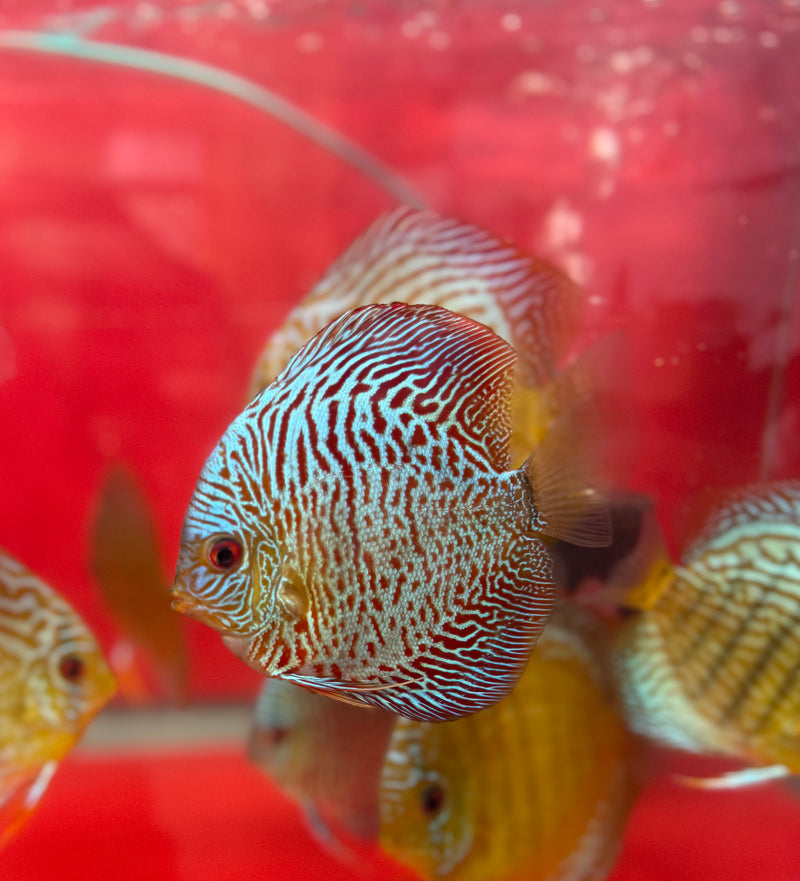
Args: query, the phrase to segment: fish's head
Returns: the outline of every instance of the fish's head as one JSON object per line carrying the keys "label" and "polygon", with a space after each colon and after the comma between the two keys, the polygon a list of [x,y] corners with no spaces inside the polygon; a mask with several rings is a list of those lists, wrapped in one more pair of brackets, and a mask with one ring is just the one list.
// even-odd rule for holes
{"label": "fish's head", "polygon": [[[116,680],[91,632],[70,606],[56,594],[46,597],[40,613],[41,626],[37,638],[36,650],[20,661],[12,706],[5,707],[2,729],[11,728],[18,736],[9,731],[0,732],[0,739],[15,741],[15,762],[21,767],[36,768],[48,761],[62,759],[82,734],[89,722],[116,692]],[[9,695],[6,682],[3,687],[4,695]]]}
{"label": "fish's head", "polygon": [[308,609],[308,599],[303,580],[289,561],[289,553],[276,522],[274,503],[259,478],[250,473],[248,466],[230,453],[237,441],[235,422],[207,462],[200,476],[185,517],[172,595],[172,608],[200,621],[227,637],[240,641],[270,630],[286,616],[295,620],[302,617]]}
{"label": "fish's head", "polygon": [[380,777],[380,838],[383,849],[424,877],[448,876],[464,861],[472,849],[477,826],[477,810],[473,768],[469,764],[471,757],[464,749],[464,743],[458,736],[464,729],[463,720],[431,724],[400,718],[395,727]]}

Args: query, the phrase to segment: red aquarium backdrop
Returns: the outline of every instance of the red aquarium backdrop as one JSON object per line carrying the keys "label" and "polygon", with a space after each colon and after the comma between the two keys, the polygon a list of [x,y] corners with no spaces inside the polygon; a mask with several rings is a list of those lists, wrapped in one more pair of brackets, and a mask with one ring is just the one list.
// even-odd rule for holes
{"label": "red aquarium backdrop", "polygon": [[[174,571],[183,516],[203,461],[246,400],[249,379],[264,341],[340,252],[381,213],[404,201],[481,225],[556,263],[584,287],[584,342],[611,338],[619,352],[615,418],[608,421],[618,488],[651,496],[671,553],[679,555],[715,494],[734,484],[800,475],[800,2],[785,0],[635,0],[372,2],[365,0],[231,0],[93,3],[80,0],[0,0],[0,544],[65,594],[112,652],[123,637],[91,574],[92,522],[108,468],[122,462],[135,474],[154,516],[165,584]],[[359,871],[335,861],[308,832],[297,809],[244,760],[243,745],[161,744],[157,721],[145,747],[85,747],[66,760],[33,820],[0,855],[0,877],[8,881],[35,879],[350,879]],[[635,811],[613,879],[796,879],[800,860],[800,796],[778,783],[735,792],[705,793],[678,787],[665,773],[648,789]],[[188,707],[240,705],[254,697],[260,678],[231,655],[211,629],[181,620],[190,651]],[[383,879],[411,877],[386,864]],[[155,683],[151,700],[167,702]],[[111,711],[127,711],[120,696]]]}

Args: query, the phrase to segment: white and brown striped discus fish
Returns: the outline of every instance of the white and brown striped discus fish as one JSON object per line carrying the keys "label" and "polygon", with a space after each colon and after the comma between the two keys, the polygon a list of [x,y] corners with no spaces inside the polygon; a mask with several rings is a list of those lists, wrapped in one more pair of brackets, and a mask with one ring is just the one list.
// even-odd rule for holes
{"label": "white and brown striped discus fish", "polygon": [[519,361],[512,406],[511,461],[518,467],[543,436],[546,424],[578,395],[588,394],[590,366],[557,373],[574,340],[581,313],[582,295],[578,286],[554,267],[481,228],[430,212],[401,207],[375,221],[333,264],[309,294],[294,308],[280,328],[270,337],[261,354],[251,383],[250,398],[263,389],[284,369],[295,352],[316,333],[345,312],[364,305],[397,302],[440,306],[486,325],[517,350]]}
{"label": "white and brown striped discus fish", "polygon": [[0,549],[0,845],[8,839],[34,809],[59,761],[64,757],[81,735],[91,719],[115,692],[116,683],[91,632],[67,602],[11,556]]}
{"label": "white and brown striped discus fish", "polygon": [[516,360],[515,351],[485,326],[436,306],[365,306],[344,315],[304,346],[274,383],[257,396],[228,429],[201,474],[185,520],[174,589],[175,607],[220,630],[229,648],[264,675],[284,678],[332,695],[384,707],[417,719],[448,719],[475,712],[499,700],[513,687],[551,610],[555,595],[546,536],[600,544],[608,543],[608,513],[598,497],[575,483],[563,437],[547,438],[519,471],[509,470],[510,398]]}
{"label": "white and brown striped discus fish", "polygon": [[624,627],[618,650],[617,666],[632,725],[640,732],[669,745],[689,751],[735,757],[759,767],[697,784],[712,787],[752,782],[778,775],[800,772],[800,481],[743,487],[715,511],[679,565],[673,566],[661,552],[640,584],[628,597],[629,605],[640,610]]}

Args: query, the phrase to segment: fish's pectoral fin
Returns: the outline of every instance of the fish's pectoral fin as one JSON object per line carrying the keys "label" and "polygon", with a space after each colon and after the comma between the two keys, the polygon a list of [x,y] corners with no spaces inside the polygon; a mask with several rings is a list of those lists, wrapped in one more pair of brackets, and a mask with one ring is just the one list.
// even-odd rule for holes
{"label": "fish's pectoral fin", "polygon": [[708,790],[719,790],[734,789],[756,785],[792,776],[791,770],[786,765],[769,765],[749,768],[728,772],[708,778],[682,775],[674,775],[675,780],[685,786],[693,788]]}
{"label": "fish's pectoral fin", "polygon": [[592,476],[585,450],[592,441],[587,432],[580,432],[565,420],[559,420],[526,460],[522,469],[532,490],[537,519],[536,529],[544,535],[584,547],[607,547],[611,542],[611,522],[609,509],[604,496],[596,487],[601,482]]}

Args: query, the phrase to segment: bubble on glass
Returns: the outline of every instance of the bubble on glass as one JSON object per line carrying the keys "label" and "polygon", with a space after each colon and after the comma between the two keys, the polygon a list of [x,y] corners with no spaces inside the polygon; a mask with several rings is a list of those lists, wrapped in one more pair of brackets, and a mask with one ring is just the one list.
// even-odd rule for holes
{"label": "bubble on glass", "polygon": [[245,7],[250,16],[255,19],[266,19],[270,13],[270,9],[266,1],[267,0],[245,0]]}
{"label": "bubble on glass", "polygon": [[718,5],[718,11],[720,16],[730,21],[734,21],[738,20],[742,17],[743,11],[741,4],[738,0],[723,0]]}
{"label": "bubble on glass", "polygon": [[615,164],[619,162],[621,150],[620,140],[616,131],[609,127],[603,126],[594,129],[590,134],[589,143],[590,152],[595,159],[610,164]]}
{"label": "bubble on glass", "polygon": [[737,33],[733,28],[723,26],[719,26],[712,29],[712,37],[715,42],[721,45],[727,45],[735,41]]}
{"label": "bubble on glass", "polygon": [[679,122],[676,120],[669,120],[663,124],[662,129],[663,133],[668,137],[676,137],[680,134],[681,128]]}
{"label": "bubble on glass", "polygon": [[662,357],[655,357],[653,363],[655,367],[663,367],[665,364],[665,359]]}
{"label": "bubble on glass", "polygon": [[770,49],[775,48],[779,45],[780,40],[777,34],[771,31],[762,31],[758,36],[758,41],[761,46]]}
{"label": "bubble on glass", "polygon": [[322,35],[317,32],[307,32],[298,36],[295,44],[298,51],[307,54],[312,54],[318,52],[322,47],[324,43],[324,39]]}
{"label": "bubble on glass", "polygon": [[539,71],[531,70],[523,72],[517,76],[511,85],[511,92],[516,95],[523,96],[538,96],[552,94],[558,90],[558,84],[556,80],[548,74]]}
{"label": "bubble on glass", "polygon": [[503,29],[510,32],[514,32],[520,30],[522,23],[522,19],[518,14],[512,13],[506,13],[501,17],[500,24]]}
{"label": "bubble on glass", "polygon": [[10,335],[4,327],[0,324],[0,383],[4,382],[12,378],[16,373],[16,353],[14,345]]}
{"label": "bubble on glass", "polygon": [[710,32],[708,28],[701,26],[693,26],[689,33],[690,38],[693,42],[702,43],[707,43],[710,39]]}
{"label": "bubble on glass", "polygon": [[428,37],[428,44],[433,50],[442,51],[448,48],[451,44],[451,38],[448,32],[437,30],[430,33]]}
{"label": "bubble on glass", "polygon": [[419,37],[423,30],[422,24],[416,19],[409,19],[401,24],[400,30],[403,36],[410,39],[415,39]]}
{"label": "bubble on glass", "polygon": [[623,74],[631,72],[635,66],[633,57],[631,53],[626,51],[618,51],[611,54],[609,61],[610,68],[618,73]]}
{"label": "bubble on glass", "polygon": [[564,198],[558,199],[545,219],[545,232],[549,245],[556,249],[573,244],[580,240],[583,234],[583,217]]}
{"label": "bubble on glass", "polygon": [[578,46],[575,52],[578,61],[582,63],[589,63],[593,61],[597,58],[597,51],[595,47],[587,44],[583,44]]}

